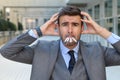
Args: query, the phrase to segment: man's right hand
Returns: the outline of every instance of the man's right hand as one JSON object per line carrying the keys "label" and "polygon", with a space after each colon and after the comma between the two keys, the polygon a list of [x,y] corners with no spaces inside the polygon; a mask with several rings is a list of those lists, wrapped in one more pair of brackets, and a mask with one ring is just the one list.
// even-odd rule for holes
{"label": "man's right hand", "polygon": [[55,31],[55,29],[57,26],[57,24],[55,23],[58,17],[58,13],[56,13],[49,19],[51,20],[49,20],[44,24],[40,27],[40,28],[42,32],[43,37],[45,35],[55,35],[55,36],[59,35],[58,32]]}

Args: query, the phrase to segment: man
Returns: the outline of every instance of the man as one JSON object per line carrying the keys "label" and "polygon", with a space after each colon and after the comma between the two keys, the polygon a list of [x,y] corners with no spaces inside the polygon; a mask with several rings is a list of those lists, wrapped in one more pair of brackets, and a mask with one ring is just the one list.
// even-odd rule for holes
{"label": "man", "polygon": [[[3,47],[1,48],[0,53],[5,57],[12,60],[25,63],[32,64],[32,67],[31,80],[106,80],[105,73],[105,67],[107,66],[120,65],[120,37],[110,32],[106,29],[97,24],[95,21],[94,22],[88,13],[79,11],[79,8],[71,6],[67,6],[62,8],[59,12],[59,13],[54,14],[50,19],[50,20],[40,27],[38,27],[27,32],[27,33],[23,34],[9,42]],[[91,44],[92,43],[86,43],[80,40],[81,33],[82,34],[97,34],[104,38],[113,45],[114,48],[109,48],[101,46],[100,43],[96,42]],[[27,46],[29,45],[35,41],[38,37],[44,36],[45,35],[58,35],[60,36],[60,40],[56,41],[49,41],[51,42],[45,41],[41,41],[39,40],[36,44],[32,46]],[[83,21],[87,24],[87,28],[85,31],[83,25]],[[57,25],[58,32],[55,31]],[[87,18],[83,19],[83,16]]]}

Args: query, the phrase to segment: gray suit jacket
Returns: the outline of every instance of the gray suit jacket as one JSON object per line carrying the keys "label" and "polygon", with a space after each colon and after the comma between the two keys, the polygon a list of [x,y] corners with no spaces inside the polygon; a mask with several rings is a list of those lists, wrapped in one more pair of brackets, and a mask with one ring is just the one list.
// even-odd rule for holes
{"label": "gray suit jacket", "polygon": [[[5,57],[12,60],[25,63],[32,64],[32,67],[31,80],[49,80],[51,75],[54,68],[55,63],[59,52],[59,40],[57,41],[50,41],[52,42],[44,41],[38,41],[38,43],[32,46],[27,46],[29,45],[35,41],[36,39],[28,35],[30,34],[26,33],[24,34],[23,34],[9,42],[3,47],[0,49],[0,53]],[[90,44],[80,41],[80,51],[81,51],[84,63],[89,79],[90,80],[106,80],[105,73],[105,67],[108,66],[119,65],[120,63],[120,41],[116,42],[118,43],[113,44],[114,49],[112,48],[108,48],[101,46],[98,42]]]}

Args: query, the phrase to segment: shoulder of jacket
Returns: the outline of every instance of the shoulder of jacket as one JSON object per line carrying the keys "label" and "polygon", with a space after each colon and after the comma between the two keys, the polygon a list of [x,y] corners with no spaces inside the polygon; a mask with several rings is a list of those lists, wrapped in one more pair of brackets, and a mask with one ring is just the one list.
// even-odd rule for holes
{"label": "shoulder of jacket", "polygon": [[101,43],[97,41],[91,42],[86,42],[80,41],[80,44],[86,46],[90,47],[93,46],[101,46]]}
{"label": "shoulder of jacket", "polygon": [[45,46],[49,46],[58,45],[59,44],[59,40],[48,41],[44,40],[38,40],[36,43],[37,46],[42,46],[40,45]]}

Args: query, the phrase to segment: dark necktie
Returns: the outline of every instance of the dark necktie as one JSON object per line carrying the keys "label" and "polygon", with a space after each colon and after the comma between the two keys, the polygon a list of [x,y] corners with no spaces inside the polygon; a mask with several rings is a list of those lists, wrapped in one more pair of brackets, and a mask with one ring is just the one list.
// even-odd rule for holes
{"label": "dark necktie", "polygon": [[71,74],[74,67],[75,63],[74,51],[72,50],[71,49],[68,53],[70,56],[69,66],[68,69]]}

